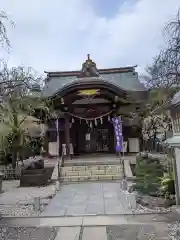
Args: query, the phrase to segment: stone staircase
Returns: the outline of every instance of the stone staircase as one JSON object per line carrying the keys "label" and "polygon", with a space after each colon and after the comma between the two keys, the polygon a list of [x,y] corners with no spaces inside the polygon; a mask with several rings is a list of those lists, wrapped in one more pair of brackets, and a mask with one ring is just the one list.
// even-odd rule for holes
{"label": "stone staircase", "polygon": [[94,181],[106,181],[119,180],[123,178],[123,165],[121,164],[117,165],[100,165],[72,166],[66,166],[61,168],[61,181],[64,182],[75,182]]}

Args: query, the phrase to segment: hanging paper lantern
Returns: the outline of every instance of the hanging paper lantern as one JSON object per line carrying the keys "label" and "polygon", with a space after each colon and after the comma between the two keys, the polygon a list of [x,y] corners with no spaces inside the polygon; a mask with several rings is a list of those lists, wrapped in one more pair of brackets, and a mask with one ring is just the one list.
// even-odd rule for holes
{"label": "hanging paper lantern", "polygon": [[112,120],[111,119],[109,115],[108,117],[108,121]]}
{"label": "hanging paper lantern", "polygon": [[74,123],[74,118],[72,118],[72,123]]}
{"label": "hanging paper lantern", "polygon": [[103,118],[101,116],[100,121],[102,125],[103,123]]}
{"label": "hanging paper lantern", "polygon": [[92,125],[93,127],[91,120],[90,122],[90,128],[92,128]]}

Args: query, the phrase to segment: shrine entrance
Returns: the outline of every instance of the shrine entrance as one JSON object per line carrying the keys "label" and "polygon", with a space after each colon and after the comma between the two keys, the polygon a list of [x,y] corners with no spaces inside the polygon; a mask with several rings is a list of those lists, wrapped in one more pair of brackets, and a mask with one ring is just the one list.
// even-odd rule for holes
{"label": "shrine entrance", "polygon": [[72,123],[70,134],[71,138],[74,148],[74,153],[75,155],[79,155],[87,153],[113,153],[114,151],[114,132],[112,124],[107,118],[103,123],[97,123],[97,125],[96,125],[92,123],[91,127],[88,123],[84,122],[79,123],[77,119],[73,124]]}
{"label": "shrine entrance", "polygon": [[[123,68],[97,69],[96,64],[88,55],[87,60],[83,63],[80,71],[56,72],[47,72],[47,83],[44,92],[45,96],[50,97],[53,101],[53,106],[56,113],[54,117],[50,120],[54,123],[48,125],[47,138],[47,150],[49,155],[56,156],[62,153],[62,147],[67,161],[73,155],[82,155],[86,153],[116,153],[116,145],[114,139],[114,129],[111,119],[116,116],[121,116],[122,122],[123,140],[127,147],[127,152],[139,152],[139,140],[141,136],[141,119],[138,119],[138,116],[132,119],[133,114],[140,111],[148,92],[139,81],[138,76],[135,70],[135,66]],[[134,148],[134,141],[138,147]]]}
{"label": "shrine entrance", "polygon": [[86,134],[86,142],[85,147],[86,151],[91,153],[98,152],[108,152],[109,148],[108,147],[109,137],[109,133],[107,128],[99,128],[101,129],[95,128],[91,128],[93,129],[90,129],[89,133]]}

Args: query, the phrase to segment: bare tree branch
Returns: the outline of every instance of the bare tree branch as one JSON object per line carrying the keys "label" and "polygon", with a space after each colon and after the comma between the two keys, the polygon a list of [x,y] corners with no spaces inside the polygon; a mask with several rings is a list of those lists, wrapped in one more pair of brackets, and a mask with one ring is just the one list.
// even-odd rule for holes
{"label": "bare tree branch", "polygon": [[[160,50],[159,54],[153,59],[153,64],[147,68],[147,76],[144,77],[144,81],[145,85],[149,90],[150,100],[147,105],[146,110],[141,114],[144,127],[144,132],[148,132],[151,131],[151,133],[156,134],[158,128],[164,129],[164,131],[171,129],[171,122],[169,114],[167,110],[167,105],[171,100],[173,96],[180,88],[180,10],[179,10],[176,17],[166,25],[164,31],[166,43],[164,48]],[[132,114],[133,118],[137,117],[138,113]]]}
{"label": "bare tree branch", "polygon": [[12,21],[10,21],[8,16],[4,11],[0,11],[0,43],[2,47],[7,47],[9,49],[11,47],[9,39],[7,34],[6,23],[9,22],[10,22],[12,26],[15,26],[15,23]]}

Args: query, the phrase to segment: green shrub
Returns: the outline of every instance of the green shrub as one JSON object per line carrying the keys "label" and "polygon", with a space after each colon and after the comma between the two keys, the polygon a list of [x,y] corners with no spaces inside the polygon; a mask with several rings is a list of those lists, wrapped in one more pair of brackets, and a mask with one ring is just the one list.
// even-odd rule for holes
{"label": "green shrub", "polygon": [[159,159],[147,156],[141,157],[143,156],[138,156],[137,159],[135,173],[136,171],[136,178],[135,189],[139,192],[144,193],[142,194],[156,195],[158,194],[161,183],[161,181],[160,177],[164,176],[163,175],[163,167],[160,163]]}
{"label": "green shrub", "polygon": [[175,195],[175,186],[174,177],[173,170],[169,176],[165,176],[161,178],[161,183],[160,190],[162,195]]}

